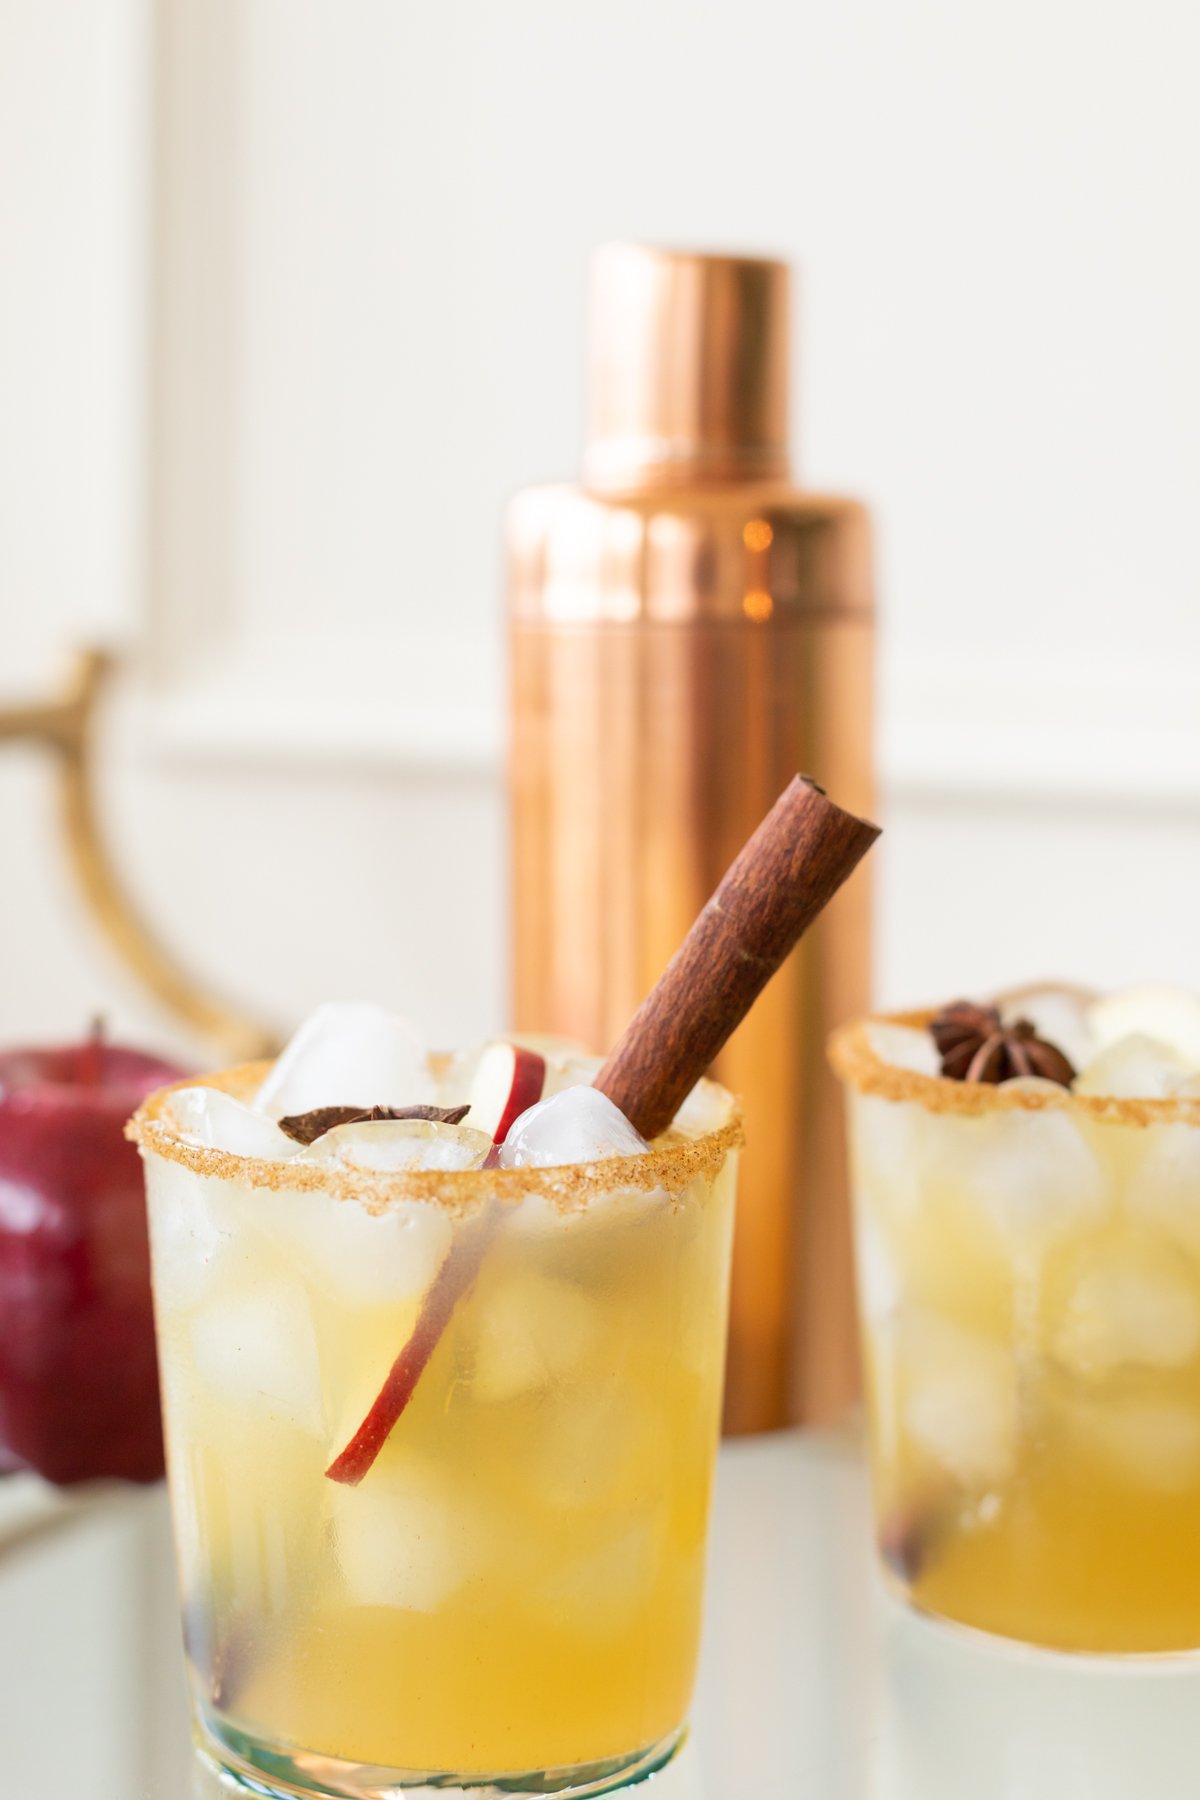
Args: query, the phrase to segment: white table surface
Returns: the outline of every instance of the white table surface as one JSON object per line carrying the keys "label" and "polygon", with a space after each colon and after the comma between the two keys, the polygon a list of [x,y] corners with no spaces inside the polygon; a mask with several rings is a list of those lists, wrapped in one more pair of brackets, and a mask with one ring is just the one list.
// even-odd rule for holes
{"label": "white table surface", "polygon": [[[1029,1654],[953,1634],[913,1618],[881,1594],[869,1555],[865,1477],[854,1439],[785,1433],[725,1446],[720,1463],[705,1647],[691,1740],[674,1764],[639,1791],[658,1800],[1043,1800],[1195,1800],[1200,1793],[1200,1666],[1109,1664]],[[212,1792],[191,1767],[162,1490],[108,1489],[63,1502],[22,1477],[0,1482],[0,1764],[3,1800],[190,1800]]]}

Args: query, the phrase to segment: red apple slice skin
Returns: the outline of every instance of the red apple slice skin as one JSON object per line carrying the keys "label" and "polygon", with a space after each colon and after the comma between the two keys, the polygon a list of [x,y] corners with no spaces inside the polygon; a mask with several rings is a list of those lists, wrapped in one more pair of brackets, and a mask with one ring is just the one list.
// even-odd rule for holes
{"label": "red apple slice skin", "polygon": [[521,1046],[512,1046],[514,1053],[514,1066],[508,1097],[493,1134],[496,1145],[502,1144],[516,1119],[541,1099],[545,1084],[546,1066],[544,1058],[538,1053]]}
{"label": "red apple slice skin", "polygon": [[413,1332],[396,1359],[380,1391],[355,1434],[325,1471],[326,1477],[347,1485],[358,1485],[370,1469],[406,1407],[457,1306],[473,1284],[488,1247],[502,1219],[502,1208],[493,1203],[457,1237],[425,1297]]}
{"label": "red apple slice skin", "polygon": [[513,1043],[499,1042],[488,1046],[483,1053],[471,1085],[469,1123],[493,1136],[497,1144],[502,1143],[514,1120],[541,1097],[545,1082],[545,1060],[539,1053]]}
{"label": "red apple slice skin", "polygon": [[[502,1209],[494,1204],[454,1242],[424,1300],[414,1330],[395,1361],[381,1389],[354,1436],[324,1472],[332,1480],[356,1486],[368,1472],[405,1409],[458,1304],[475,1281],[483,1256],[502,1218]],[[500,1095],[499,1115],[493,1130],[494,1144],[484,1166],[491,1169],[499,1164],[499,1147],[515,1119],[540,1099],[545,1083],[546,1059],[526,1047],[505,1043],[486,1049],[473,1085],[470,1119],[478,1119],[482,1129],[490,1128],[488,1098]]]}

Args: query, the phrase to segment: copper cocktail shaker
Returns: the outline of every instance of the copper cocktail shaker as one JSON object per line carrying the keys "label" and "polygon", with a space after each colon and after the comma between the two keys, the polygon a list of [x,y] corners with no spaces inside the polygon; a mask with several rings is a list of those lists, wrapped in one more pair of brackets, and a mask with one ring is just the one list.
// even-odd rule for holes
{"label": "copper cocktail shaker", "polygon": [[[596,254],[592,282],[590,417],[582,485],[528,489],[513,502],[507,518],[512,660],[511,782],[516,1024],[608,1047],[653,984],[738,848],[797,770],[813,775],[847,809],[871,813],[872,622],[869,522],[855,502],[801,494],[790,483],[787,437],[789,290],[785,264],[613,244]],[[836,1415],[856,1392],[851,1259],[839,1099],[822,1052],[829,1029],[869,1004],[869,875],[859,870],[729,1043],[714,1072],[744,1098],[747,1134],[733,1281],[726,1425],[738,1431]]]}

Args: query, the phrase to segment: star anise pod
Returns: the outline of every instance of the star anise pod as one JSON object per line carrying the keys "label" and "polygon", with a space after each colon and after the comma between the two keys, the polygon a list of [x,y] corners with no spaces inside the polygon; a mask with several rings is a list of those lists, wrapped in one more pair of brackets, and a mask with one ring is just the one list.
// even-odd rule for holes
{"label": "star anise pod", "polygon": [[332,1129],[344,1124],[404,1120],[422,1120],[456,1125],[464,1118],[469,1109],[467,1105],[444,1109],[426,1103],[402,1108],[375,1106],[364,1108],[343,1105],[320,1107],[304,1113],[281,1117],[277,1122],[280,1129],[295,1141],[307,1146]]}
{"label": "star anise pod", "polygon": [[941,1075],[956,1080],[997,1084],[1018,1077],[1039,1077],[1069,1088],[1076,1074],[1072,1064],[1058,1047],[1038,1037],[1033,1024],[1022,1018],[1005,1025],[997,1007],[958,1000],[944,1008],[929,1026],[942,1060]]}

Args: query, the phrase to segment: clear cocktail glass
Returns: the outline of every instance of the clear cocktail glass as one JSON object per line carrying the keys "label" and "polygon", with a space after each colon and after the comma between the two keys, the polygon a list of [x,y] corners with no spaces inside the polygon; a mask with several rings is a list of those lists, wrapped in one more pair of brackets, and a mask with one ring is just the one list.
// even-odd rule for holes
{"label": "clear cocktail glass", "polygon": [[914,1014],[856,1024],[835,1035],[830,1056],[847,1090],[870,1445],[879,1546],[888,1580],[898,1593],[926,1613],[1035,1645],[1103,1654],[1146,1655],[1200,1650],[1200,1097],[1118,1098],[1024,1078],[993,1085],[945,1079],[912,1067],[913,1034],[930,1016]]}
{"label": "clear cocktail glass", "polygon": [[[595,1793],[659,1766],[679,1742],[690,1700],[699,1638],[707,1516],[721,1400],[729,1257],[740,1126],[729,1095],[707,1083],[708,1130],[667,1132],[647,1154],[576,1167],[429,1169],[392,1173],[346,1166],[307,1151],[284,1162],[202,1146],[180,1134],[168,1089],[145,1105],[133,1123],[146,1163],[169,1475],[194,1711],[201,1748],[253,1791],[367,1797],[418,1788]],[[442,1294],[427,1361],[399,1415],[368,1458],[345,1458],[406,1343],[428,1325],[434,1292]],[[210,1086],[247,1100],[264,1072],[252,1067],[207,1078]]]}

